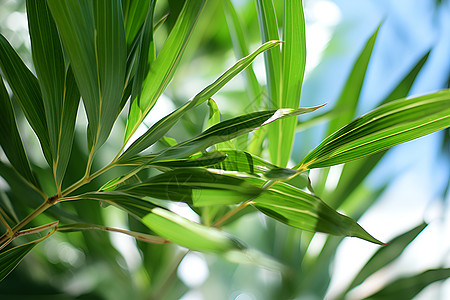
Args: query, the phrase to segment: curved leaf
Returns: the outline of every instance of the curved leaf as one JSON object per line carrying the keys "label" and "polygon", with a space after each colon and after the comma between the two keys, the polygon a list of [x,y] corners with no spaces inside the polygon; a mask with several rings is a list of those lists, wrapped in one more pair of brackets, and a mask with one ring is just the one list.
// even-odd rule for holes
{"label": "curved leaf", "polygon": [[171,80],[182,56],[197,21],[198,16],[204,5],[205,1],[191,0],[186,1],[180,14],[168,38],[156,59],[152,64],[151,68],[143,82],[140,102],[134,101],[131,106],[128,118],[125,136],[125,143],[136,130],[142,121],[161,95]]}
{"label": "curved leaf", "polygon": [[93,151],[102,145],[106,140],[117,117],[124,88],[127,56],[127,50],[121,2],[117,0],[101,0],[93,2],[84,0],[80,1],[50,0],[48,3],[73,70],[78,87],[84,103],[89,123],[88,134],[89,150]]}
{"label": "curved leaf", "polygon": [[50,166],[52,159],[50,143],[46,119],[42,116],[45,116],[45,112],[44,105],[38,81],[32,73],[26,66],[13,48],[4,37],[0,33],[0,67],[14,95],[15,99],[19,104],[30,125],[39,139],[45,157]]}
{"label": "curved leaf", "polygon": [[314,232],[321,232],[341,236],[357,237],[378,244],[383,244],[365,231],[357,222],[350,218],[335,211],[317,197],[287,184],[281,183],[276,183],[265,192],[250,202],[254,206],[263,213],[288,225],[304,230]]}
{"label": "curved leaf", "polygon": [[156,160],[170,159],[180,157],[185,157],[204,150],[208,147],[212,145],[230,140],[279,119],[311,112],[321,107],[320,105],[316,107],[295,109],[282,109],[267,111],[263,111],[252,113],[227,120],[219,123],[211,127],[196,137],[171,147],[163,151],[154,158]]}
{"label": "curved leaf", "polygon": [[353,160],[419,137],[450,126],[450,90],[444,90],[439,92],[410,99],[403,99],[391,102],[380,107],[355,120],[328,137],[302,160],[295,168],[307,169],[331,166]]}
{"label": "curved leaf", "polygon": [[278,45],[281,42],[275,41],[270,41],[260,47],[248,56],[241,59],[225,72],[215,81],[200,92],[190,101],[184,105],[160,120],[147,130],[147,132],[130,145],[126,151],[121,156],[121,158],[127,158],[135,155],[139,153],[154,144],[168,132],[186,112],[210,98],[216,93],[227,83],[248,66],[261,53]]}
{"label": "curved leaf", "polygon": [[18,130],[12,105],[8,93],[1,77],[0,78],[0,107],[2,108],[0,111],[0,145],[12,166],[27,180],[33,185],[38,186],[36,179],[33,174]]}
{"label": "curved leaf", "polygon": [[440,268],[438,269],[431,269],[419,274],[408,277],[401,278],[389,284],[383,288],[379,291],[363,299],[372,300],[407,300],[412,299],[423,289],[427,286],[432,283],[440,280],[444,280],[450,278],[450,268]]}

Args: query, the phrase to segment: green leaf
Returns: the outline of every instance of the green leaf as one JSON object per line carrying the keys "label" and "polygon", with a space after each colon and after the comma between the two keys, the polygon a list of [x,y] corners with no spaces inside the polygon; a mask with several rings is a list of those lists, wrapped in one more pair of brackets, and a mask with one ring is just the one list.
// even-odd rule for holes
{"label": "green leaf", "polygon": [[412,299],[423,289],[430,284],[437,281],[442,280],[448,279],[450,276],[450,268],[440,268],[436,269],[430,269],[422,273],[408,277],[401,278],[390,283],[379,291],[364,299],[371,300],[381,299],[384,300],[407,300]]}
{"label": "green leaf", "polygon": [[192,157],[184,159],[176,159],[160,161],[153,161],[154,155],[138,156],[124,161],[120,164],[122,165],[142,166],[145,165],[151,167],[180,168],[202,167],[215,165],[221,162],[227,158],[227,154],[217,151],[213,151],[198,155],[193,155]]}
{"label": "green leaf", "polygon": [[[283,43],[281,54],[282,63],[280,87],[281,91],[275,107],[291,108],[298,109],[300,102],[301,89],[303,82],[306,60],[306,51],[305,22],[303,10],[302,1],[296,0],[285,0],[284,5]],[[292,148],[297,120],[293,118],[275,122],[269,126],[269,149],[271,161],[278,166],[285,167],[289,160]]]}
{"label": "green leaf", "polygon": [[332,166],[365,156],[388,148],[450,126],[450,90],[445,90],[411,99],[403,99],[391,102],[380,107],[355,120],[328,137],[302,160],[296,167],[302,169]]}
{"label": "green leaf", "polygon": [[130,145],[126,151],[121,156],[121,160],[135,155],[149,147],[165,135],[178,121],[186,112],[209,99],[223,87],[227,83],[243,70],[250,65],[259,54],[278,45],[279,41],[271,41],[264,44],[248,56],[241,59],[225,72],[215,81],[200,92],[190,101],[184,105],[160,120],[150,128],[147,131],[147,132]]}
{"label": "green leaf", "polygon": [[337,212],[331,208],[316,196],[306,193],[299,189],[284,183],[276,183],[265,192],[255,199],[249,202],[263,213],[288,225],[304,230],[314,232],[322,232],[334,235],[356,237],[378,244],[383,244],[365,231],[357,222],[350,218]]}
{"label": "green leaf", "polygon": [[[235,10],[231,1],[227,0],[223,2],[225,15],[233,45],[236,58],[237,57],[242,57],[246,56],[250,53],[247,44],[244,32],[244,29]],[[252,107],[256,109],[260,109],[261,103],[262,93],[262,89],[258,81],[254,72],[253,68],[250,66],[245,70],[244,74],[246,82],[247,90],[248,95],[251,102]]]}
{"label": "green leaf", "polygon": [[89,151],[96,151],[106,140],[117,117],[124,88],[127,56],[127,50],[121,2],[117,0],[102,0],[93,2],[84,0],[76,2],[70,1],[50,0],[48,3],[73,70],[78,87],[84,103],[89,122],[88,133]]}
{"label": "green leaf", "polygon": [[12,166],[14,167],[21,176],[32,184],[38,186],[36,179],[33,174],[19,134],[12,105],[7,91],[0,76],[0,107],[2,108],[0,111],[0,145]]}
{"label": "green leaf", "polygon": [[[234,204],[242,202],[258,194],[261,190],[240,178],[217,174],[200,168],[185,168],[166,172],[151,178],[139,184],[124,185],[118,188],[117,191],[138,197],[144,197],[146,196],[165,200],[180,201],[199,206],[222,204]],[[220,191],[214,198],[205,199],[211,195],[207,190]]]}
{"label": "green leaf", "polygon": [[367,69],[381,24],[380,24],[368,40],[353,66],[353,67],[341,93],[333,109],[334,111],[338,111],[340,113],[328,124],[328,135],[351,121],[355,116],[357,106]]}
{"label": "green leaf", "polygon": [[19,104],[26,118],[39,139],[45,157],[50,166],[52,159],[51,150],[46,119],[42,116],[45,116],[45,111],[39,84],[36,78],[23,62],[13,48],[4,37],[3,35],[0,35],[0,67],[14,95],[15,99]]}
{"label": "green leaf", "polygon": [[368,277],[394,260],[400,256],[408,245],[425,229],[428,224],[422,223],[416,227],[398,236],[389,242],[388,242],[386,246],[378,249],[361,270],[355,277],[350,285],[347,290],[348,291],[362,283]]}
{"label": "green leaf", "polygon": [[186,47],[200,12],[204,5],[205,1],[189,0],[185,3],[176,23],[154,62],[152,63],[151,68],[143,82],[140,101],[134,101],[131,107],[128,118],[125,136],[125,142],[127,142],[131,136],[136,130],[142,121],[154,105],[169,83],[172,78]]}
{"label": "green leaf", "polygon": [[[387,150],[385,150],[364,158],[345,164],[340,177],[339,182],[336,188],[327,198],[329,204],[335,208],[339,207],[347,198],[364,180],[367,176],[384,156]],[[429,52],[424,55],[402,80],[398,84],[392,91],[381,103],[385,104],[399,98],[402,98],[407,96],[416,78],[427,59],[429,55]]]}
{"label": "green leaf", "polygon": [[127,45],[130,46],[138,35],[138,34],[142,27],[145,21],[148,10],[142,8],[148,8],[151,0],[123,0],[122,2],[123,6],[123,10],[126,36]]}
{"label": "green leaf", "polygon": [[296,109],[282,109],[267,111],[263,111],[252,113],[227,120],[213,126],[208,129],[196,137],[178,144],[163,151],[154,158],[154,160],[162,160],[189,156],[197,152],[202,151],[212,145],[230,140],[243,134],[248,133],[255,129],[282,118],[299,115],[305,113],[311,112],[321,107],[320,105],[316,107]]}
{"label": "green leaf", "polygon": [[150,67],[155,58],[155,53],[156,53],[154,40],[153,39],[153,19],[156,0],[152,0],[150,5],[148,9],[147,15],[141,32],[140,39],[138,47],[137,62],[136,60],[137,69],[134,77],[131,96],[132,103],[136,98],[140,102],[142,87],[145,77],[148,73]]}
{"label": "green leaf", "polygon": [[224,253],[231,250],[244,248],[243,246],[224,232],[217,229],[192,222],[167,210],[159,208],[154,208],[152,212],[143,218],[143,223],[156,233],[161,236],[184,247],[198,251],[204,251],[209,252]]}
{"label": "green leaf", "polygon": [[36,244],[34,243],[29,243],[11,249],[0,253],[0,281],[1,281],[13,271],[25,256],[27,254],[33,249]]}

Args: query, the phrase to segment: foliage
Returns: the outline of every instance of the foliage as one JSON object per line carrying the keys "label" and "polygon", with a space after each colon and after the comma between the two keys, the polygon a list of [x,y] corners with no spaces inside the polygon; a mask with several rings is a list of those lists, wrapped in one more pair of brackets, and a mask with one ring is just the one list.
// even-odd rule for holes
{"label": "foliage", "polygon": [[[173,275],[187,251],[212,253],[234,263],[262,266],[281,273],[280,299],[311,293],[308,282],[317,278],[319,263],[330,261],[343,237],[356,237],[382,246],[349,286],[347,292],[400,255],[427,224],[421,225],[385,244],[368,233],[355,221],[371,205],[370,201],[363,201],[364,209],[345,215],[337,211],[389,148],[448,127],[450,123],[450,89],[410,98],[406,97],[428,54],[419,61],[380,106],[355,119],[356,111],[366,72],[381,25],[375,30],[357,59],[334,108],[328,112],[309,118],[310,123],[329,117],[326,138],[302,159],[291,154],[295,133],[302,125],[296,116],[323,110],[323,105],[299,108],[306,61],[305,21],[302,1],[284,0],[282,21],[273,1],[257,0],[256,5],[262,44],[252,52],[246,44],[245,30],[231,1],[223,0],[223,6],[238,60],[187,102],[179,103],[175,91],[176,75],[197,42],[206,18],[213,19],[218,7],[200,0],[169,1],[167,7],[154,0],[74,1],[64,0],[27,1],[26,5],[33,64],[32,72],[4,36],[0,36],[0,66],[2,77],[0,84],[0,144],[6,159],[0,162],[0,175],[10,188],[1,194],[0,215],[4,233],[0,240],[1,279],[15,281],[14,272],[6,277],[35,246],[51,239],[67,244],[73,253],[85,252],[85,260],[101,267],[108,274],[81,293],[66,289],[67,297],[71,294],[102,299],[145,298],[178,298],[187,288]],[[289,226],[294,263],[273,253],[268,254],[246,245],[246,241],[233,236],[228,229],[245,215],[256,212]],[[242,71],[250,97],[244,97],[252,111],[222,120],[218,104],[211,98]],[[340,191],[327,203],[320,198],[322,188],[308,177],[311,169],[326,168],[345,163]],[[102,232],[118,232],[135,238],[141,255],[138,268],[124,267],[123,257],[113,246],[108,235]],[[33,278],[48,269],[52,275],[63,274],[68,266],[80,274],[93,271],[76,265],[75,260],[51,266],[52,255],[37,251],[42,270],[18,269]],[[448,277],[449,269],[439,268],[403,280],[401,286],[415,294],[430,283]],[[306,271],[302,275],[297,268],[299,254],[307,249],[315,232],[331,234],[317,260],[305,258]],[[45,167],[31,156],[20,125],[23,115],[39,141]],[[177,108],[148,127],[146,116],[157,108],[156,103],[172,93]],[[259,83],[250,64],[262,54],[265,60],[267,87]],[[389,286],[369,297],[396,297],[404,291]],[[175,209],[182,202],[200,221],[196,223]],[[121,215],[125,229],[115,224],[108,226],[110,214]],[[204,119],[206,109],[209,114],[205,125],[190,121]],[[47,294],[59,294],[57,283]],[[260,96],[266,87],[270,102]],[[106,282],[115,282],[107,289],[100,287]],[[313,293],[323,297],[323,287]],[[301,248],[298,238],[301,231],[303,238]],[[83,109],[88,125],[83,124]]]}

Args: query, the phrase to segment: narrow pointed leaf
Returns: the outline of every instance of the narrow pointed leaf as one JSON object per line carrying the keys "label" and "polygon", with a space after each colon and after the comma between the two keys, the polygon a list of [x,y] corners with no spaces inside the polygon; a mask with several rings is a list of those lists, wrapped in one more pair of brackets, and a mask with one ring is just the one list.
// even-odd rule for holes
{"label": "narrow pointed leaf", "polygon": [[215,81],[200,92],[190,101],[184,105],[160,120],[150,128],[149,128],[145,134],[140,137],[122,154],[121,158],[125,158],[133,156],[139,153],[149,147],[156,142],[168,132],[186,112],[209,99],[223,87],[227,83],[243,70],[251,64],[258,55],[278,45],[279,41],[271,41],[264,44],[252,53],[238,61]]}
{"label": "narrow pointed leaf", "polygon": [[431,269],[419,274],[408,277],[401,278],[390,283],[379,291],[363,299],[372,300],[407,300],[412,299],[422,290],[431,283],[442,280],[447,280],[450,276],[450,268],[440,268],[438,269]]}
{"label": "narrow pointed leaf", "polygon": [[90,151],[97,149],[105,142],[117,117],[124,88],[126,67],[126,53],[127,49],[121,3],[117,0],[111,1],[104,0],[92,2],[88,1],[56,1],[52,0],[48,3],[70,61],[80,93],[83,99],[89,122],[88,139]]}
{"label": "narrow pointed leaf", "polygon": [[50,143],[46,119],[42,116],[45,116],[45,111],[39,84],[36,78],[23,62],[13,48],[4,37],[3,35],[0,35],[0,68],[12,91],[16,100],[19,104],[26,118],[39,139],[45,157],[50,166],[52,160]]}
{"label": "narrow pointed leaf", "polygon": [[439,130],[450,126],[450,90],[445,90],[411,99],[403,99],[391,102],[380,107],[355,120],[328,137],[312,151],[298,164],[297,168],[312,168],[325,167],[342,163],[368,155]]}
{"label": "narrow pointed leaf", "polygon": [[44,105],[46,119],[48,127],[53,160],[52,167],[56,179],[56,183],[60,186],[67,166],[70,154],[79,100],[79,94],[73,76],[71,69],[66,70],[61,44],[56,26],[47,5],[47,1],[27,1],[27,9],[28,23],[30,34],[34,66],[38,77]]}
{"label": "narrow pointed leaf", "polygon": [[[281,92],[276,107],[291,108],[297,109],[300,104],[301,89],[303,82],[306,60],[306,49],[305,22],[302,1],[296,0],[286,0],[284,4],[283,44],[281,53],[282,65],[280,86]],[[293,118],[276,121],[269,126],[269,150],[272,163],[284,168],[289,160],[292,148],[297,120]]]}
{"label": "narrow pointed leaf", "polygon": [[196,23],[199,14],[204,5],[204,1],[192,0],[186,1],[180,14],[168,38],[156,59],[152,64],[151,69],[143,81],[141,97],[139,102],[134,101],[131,107],[128,118],[125,136],[125,141],[128,141],[131,136],[135,131],[160,96],[164,91],[171,80],[183,54]]}
{"label": "narrow pointed leaf", "polygon": [[126,165],[139,166],[146,165],[150,167],[153,166],[157,167],[174,168],[183,168],[200,167],[213,166],[223,161],[227,158],[227,154],[217,151],[212,151],[204,154],[199,155],[195,155],[189,158],[183,159],[177,159],[158,161],[154,161],[153,159],[155,155],[140,156],[123,161],[120,165]]}
{"label": "narrow pointed leaf", "polygon": [[185,157],[204,150],[208,147],[212,145],[230,140],[243,134],[248,133],[260,127],[282,118],[299,115],[305,113],[311,112],[321,107],[320,105],[316,107],[297,109],[281,109],[269,111],[264,111],[252,113],[224,121],[211,127],[196,137],[192,139],[169,148],[156,156],[155,159],[170,159],[178,157]]}
{"label": "narrow pointed leaf", "polygon": [[[224,9],[225,14],[230,34],[232,41],[235,54],[236,57],[242,57],[246,56],[250,53],[247,45],[246,38],[244,33],[244,29],[235,10],[231,1],[227,0],[223,1]],[[253,68],[250,66],[245,70],[244,74],[248,89],[247,90],[248,95],[252,105],[256,109],[260,109],[261,103],[262,93],[262,89],[258,81],[254,72]]]}
{"label": "narrow pointed leaf", "polygon": [[28,244],[22,245],[0,253],[0,281],[2,281],[9,273],[13,271],[25,256],[33,249],[36,244],[34,243],[30,243]]}
{"label": "narrow pointed leaf", "polygon": [[26,154],[23,145],[17,126],[13,109],[8,93],[1,77],[0,78],[0,107],[2,108],[0,111],[0,145],[12,166],[14,167],[21,176],[32,184],[38,186],[36,179],[33,174]]}
{"label": "narrow pointed leaf", "polygon": [[386,246],[378,249],[361,270],[355,277],[348,289],[348,291],[360,284],[367,278],[371,275],[391,262],[395,259],[398,258],[408,245],[425,229],[428,224],[423,223],[418,226],[396,237],[392,241],[388,242]]}
{"label": "narrow pointed leaf", "polygon": [[125,30],[127,45],[130,46],[138,35],[141,28],[145,21],[147,13],[147,10],[142,8],[148,8],[151,0],[124,0],[122,1],[125,27]]}
{"label": "narrow pointed leaf", "polygon": [[258,210],[271,217],[291,226],[304,230],[314,232],[322,232],[334,235],[356,237],[378,244],[383,244],[374,238],[363,229],[357,222],[350,218],[335,211],[317,197],[292,186],[282,183],[277,183],[251,202]]}
{"label": "narrow pointed leaf", "polygon": [[148,9],[147,15],[142,29],[140,38],[136,64],[137,68],[136,72],[134,76],[131,97],[132,102],[135,100],[140,101],[142,87],[145,77],[148,73],[151,65],[155,58],[155,44],[153,40],[153,21],[154,11],[156,0],[152,0],[150,5]]}
{"label": "narrow pointed leaf", "polygon": [[[364,158],[345,164],[337,187],[327,198],[331,206],[336,208],[340,206],[347,198],[364,180],[367,176],[384,156],[387,150],[384,150]],[[413,66],[409,72],[380,104],[384,104],[400,98],[403,98],[407,96],[416,78],[426,61],[429,55],[429,51]]]}
{"label": "narrow pointed leaf", "polygon": [[[180,201],[195,205],[198,202],[203,202],[204,193],[206,190],[221,191],[227,191],[224,194],[218,193],[216,197],[210,199],[216,204],[233,204],[242,202],[258,194],[261,190],[240,178],[217,174],[200,168],[186,168],[170,171],[153,177],[142,183],[122,186],[117,189],[118,192],[126,193],[138,197],[142,197],[146,196],[165,200]],[[233,199],[229,198],[233,195]]]}
{"label": "narrow pointed leaf", "polygon": [[339,112],[339,115],[331,121],[328,126],[328,134],[330,134],[339,128],[350,122],[355,116],[357,106],[367,69],[381,24],[380,24],[365,44],[363,49],[354,64],[349,76],[346,81],[342,91],[333,109]]}
{"label": "narrow pointed leaf", "polygon": [[230,250],[243,248],[241,244],[227,234],[220,230],[195,223],[164,209],[156,208],[151,211],[153,212],[143,218],[143,222],[153,231],[159,235],[172,241],[180,245],[193,250],[220,253],[225,253]]}
{"label": "narrow pointed leaf", "polygon": [[1,281],[12,272],[26,255],[39,243],[44,240],[56,231],[54,227],[53,230],[43,237],[32,242],[21,245],[0,253],[0,281]]}

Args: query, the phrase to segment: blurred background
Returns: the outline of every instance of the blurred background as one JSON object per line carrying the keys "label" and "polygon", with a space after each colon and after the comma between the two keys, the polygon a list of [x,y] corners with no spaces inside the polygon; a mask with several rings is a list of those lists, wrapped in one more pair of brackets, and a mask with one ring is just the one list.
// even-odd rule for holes
{"label": "blurred background", "polygon": [[[234,299],[238,300],[275,299],[286,288],[285,281],[278,273],[253,266],[235,265],[215,256],[185,251],[173,245],[156,246],[137,243],[130,238],[115,234],[78,233],[68,234],[58,233],[38,246],[9,278],[0,284],[0,296],[18,294],[48,295],[44,299],[124,299],[129,296],[135,299]],[[446,0],[346,0],[342,1],[320,0],[304,0],[307,42],[307,65],[300,106],[310,106],[328,103],[324,110],[331,110],[361,49],[374,31],[382,23],[365,79],[358,106],[358,115],[362,115],[379,104],[426,53],[430,53],[409,94],[418,95],[450,87],[450,1]],[[389,151],[349,197],[354,201],[376,195],[374,202],[358,221],[363,227],[381,241],[387,241],[425,221],[431,223],[405,250],[399,258],[369,278],[365,283],[348,294],[348,299],[361,299],[397,278],[419,273],[427,269],[450,266],[450,196],[449,189],[450,167],[450,135],[447,129],[395,147]],[[182,104],[215,79],[237,59],[221,1],[208,1],[176,75],[169,87],[145,121],[149,125]],[[305,283],[293,281],[297,294],[296,299],[332,299],[341,293],[378,247],[362,240],[347,238],[340,243],[330,260],[321,264],[318,274],[326,274],[327,279],[304,288]],[[227,226],[225,230],[240,238],[250,246],[288,263],[300,250],[289,249],[294,242],[301,249],[302,234],[257,213],[252,213]],[[32,66],[24,0],[0,0],[0,30],[32,70]],[[270,102],[265,91],[251,99],[246,90],[245,81],[238,77],[225,87],[215,98],[224,119],[252,111],[259,98]],[[234,0],[233,3],[245,32],[249,49],[254,50],[261,42],[254,0]],[[326,121],[300,130],[297,134],[291,161],[293,166],[322,140],[326,129]],[[171,132],[174,138],[199,133],[205,121],[206,109],[200,109],[187,117],[176,132]],[[413,299],[450,299],[450,280],[432,283]],[[121,227],[138,226],[118,212],[108,208],[100,211],[98,216],[110,226]],[[327,195],[333,194],[341,176],[342,166],[331,167],[326,179],[322,199],[327,203]],[[109,143],[103,147],[105,161],[118,149],[117,140],[121,141],[124,121],[117,125]],[[316,233],[308,250],[308,258],[318,257],[327,238]],[[77,138],[79,146],[73,155],[85,156],[84,121],[81,116]],[[264,62],[262,55],[252,65],[261,86],[265,84]],[[174,19],[169,18],[156,33],[156,41],[162,44]],[[27,149],[38,149],[34,135],[23,124],[21,133],[29,143]],[[46,168],[41,152],[28,151],[36,165]],[[156,12],[160,18],[167,12],[169,3],[159,1]],[[186,207],[179,206],[179,212],[195,219],[196,215]],[[93,247],[91,242],[100,237],[108,246]],[[282,21],[282,1],[274,1],[277,7]],[[318,170],[310,174],[312,181],[322,176]],[[91,209],[89,205],[73,209]]]}

